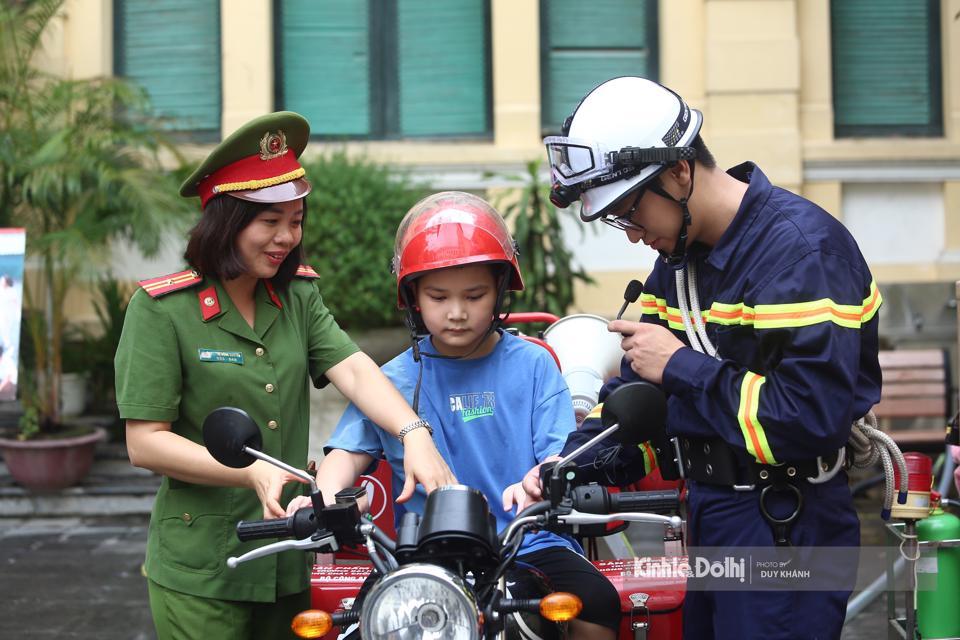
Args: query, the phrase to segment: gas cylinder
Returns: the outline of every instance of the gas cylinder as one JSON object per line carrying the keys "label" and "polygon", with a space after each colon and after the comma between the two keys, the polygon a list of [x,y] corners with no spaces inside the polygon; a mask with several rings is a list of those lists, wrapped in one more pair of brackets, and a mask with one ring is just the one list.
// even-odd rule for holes
{"label": "gas cylinder", "polygon": [[[917,565],[917,628],[922,639],[953,638],[960,636],[960,552],[960,547],[939,547],[935,553],[924,551]],[[940,494],[932,491],[931,502],[933,507],[930,516],[917,522],[917,534],[920,541],[960,540],[960,518],[940,508]]]}

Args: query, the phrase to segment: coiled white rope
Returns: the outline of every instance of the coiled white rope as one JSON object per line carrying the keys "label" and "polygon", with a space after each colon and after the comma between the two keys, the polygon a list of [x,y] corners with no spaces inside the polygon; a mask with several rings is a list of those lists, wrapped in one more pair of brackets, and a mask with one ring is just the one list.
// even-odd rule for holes
{"label": "coiled white rope", "polygon": [[853,423],[850,437],[848,443],[853,451],[853,467],[866,468],[873,465],[879,460],[883,468],[885,484],[884,499],[882,516],[888,520],[895,493],[893,464],[895,463],[899,471],[900,481],[899,493],[905,498],[908,488],[908,475],[904,456],[894,441],[886,434],[879,430],[875,415],[870,410],[866,415]]}

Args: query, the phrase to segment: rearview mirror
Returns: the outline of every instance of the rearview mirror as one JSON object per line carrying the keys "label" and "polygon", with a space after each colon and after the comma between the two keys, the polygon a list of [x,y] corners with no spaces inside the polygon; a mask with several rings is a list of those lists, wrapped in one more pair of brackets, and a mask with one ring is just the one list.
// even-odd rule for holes
{"label": "rearview mirror", "polygon": [[605,428],[616,424],[620,426],[610,437],[623,446],[634,446],[645,441],[658,439],[664,435],[666,416],[666,399],[664,394],[656,385],[640,381],[625,384],[614,390],[604,401],[600,419]]}
{"label": "rearview mirror", "polygon": [[234,468],[244,468],[254,463],[256,458],[244,450],[248,448],[260,451],[262,447],[262,436],[259,428],[250,416],[241,409],[230,407],[221,407],[211,412],[203,421],[202,429],[204,444],[213,457],[223,465]]}

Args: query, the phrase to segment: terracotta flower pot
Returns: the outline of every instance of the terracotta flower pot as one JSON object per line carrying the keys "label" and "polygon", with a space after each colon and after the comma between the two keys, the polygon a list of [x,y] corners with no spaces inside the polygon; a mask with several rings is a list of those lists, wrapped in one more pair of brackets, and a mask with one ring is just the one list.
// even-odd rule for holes
{"label": "terracotta flower pot", "polygon": [[106,438],[106,431],[99,427],[94,427],[91,433],[79,436],[57,439],[40,439],[23,441],[12,439],[0,438],[0,448],[11,475],[18,484],[31,491],[55,491],[77,484],[86,476],[92,465],[96,443]]}

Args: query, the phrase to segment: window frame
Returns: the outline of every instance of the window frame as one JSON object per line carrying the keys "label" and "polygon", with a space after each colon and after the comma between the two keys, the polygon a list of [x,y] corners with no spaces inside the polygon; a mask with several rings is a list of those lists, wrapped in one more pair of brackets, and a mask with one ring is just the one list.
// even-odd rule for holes
{"label": "window frame", "polygon": [[[224,107],[223,92],[223,69],[222,65],[223,35],[222,9],[219,1],[214,2],[216,14],[216,23],[219,28],[216,35],[218,56],[218,75],[219,81],[217,101],[219,105],[219,109],[216,126],[212,128],[170,128],[165,130],[165,134],[175,141],[187,141],[203,143],[219,142],[221,138]],[[114,0],[112,13],[113,63],[113,76],[135,84],[147,91],[147,89],[126,75],[126,51],[122,45],[123,39],[123,32],[124,0]],[[155,111],[155,106],[151,103],[151,109]],[[174,122],[178,122],[177,118],[170,118]],[[164,117],[155,113],[156,117]]]}
{"label": "window frame", "polygon": [[[370,114],[369,131],[366,135],[324,134],[311,131],[310,139],[322,141],[412,141],[419,142],[435,140],[450,141],[493,141],[493,62],[490,0],[482,0],[484,62],[485,68],[484,88],[485,96],[484,114],[485,124],[483,133],[475,134],[450,133],[409,136],[400,131],[399,42],[397,5],[395,0],[365,0],[369,6],[367,32],[370,56],[369,84]],[[283,0],[274,0],[272,4],[273,17],[274,89],[274,103],[278,109],[287,109],[283,88]]]}
{"label": "window frame", "polygon": [[[559,135],[563,122],[551,124],[544,122],[547,102],[547,92],[551,80],[549,70],[549,55],[551,48],[549,44],[549,21],[546,17],[550,0],[539,0],[540,68],[540,98],[541,110],[540,125],[541,135]],[[641,0],[646,3],[647,13],[646,36],[649,64],[651,72],[647,79],[659,82],[660,73],[659,0]],[[633,47],[610,47],[611,50],[633,50]]]}
{"label": "window frame", "polygon": [[[899,136],[908,137],[943,137],[945,132],[944,125],[943,84],[942,14],[939,0],[926,0],[930,11],[927,27],[927,46],[931,63],[927,67],[930,92],[930,121],[926,124],[906,125],[898,124],[848,125],[837,123],[836,97],[838,92],[837,68],[837,51],[832,11],[830,15],[831,79],[831,105],[833,132],[834,138],[886,138]],[[831,6],[836,0],[831,0]]]}

